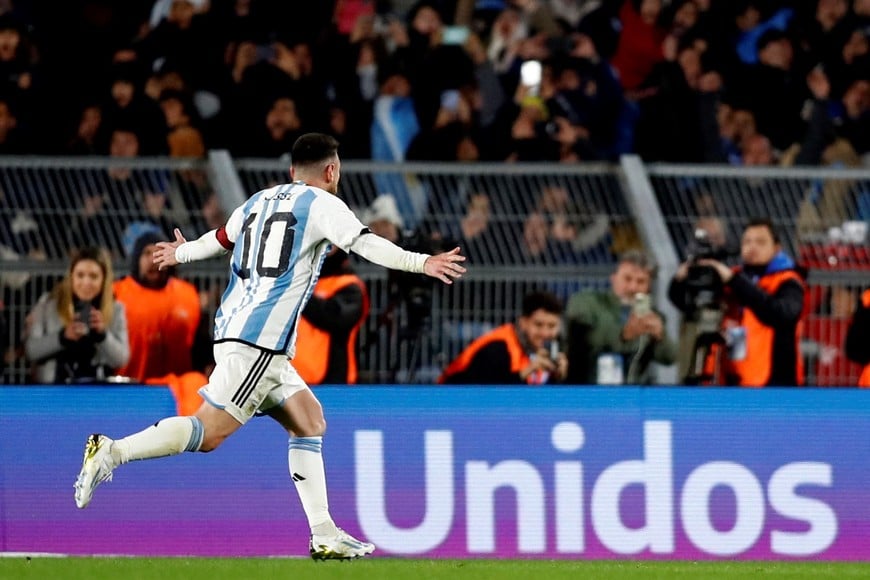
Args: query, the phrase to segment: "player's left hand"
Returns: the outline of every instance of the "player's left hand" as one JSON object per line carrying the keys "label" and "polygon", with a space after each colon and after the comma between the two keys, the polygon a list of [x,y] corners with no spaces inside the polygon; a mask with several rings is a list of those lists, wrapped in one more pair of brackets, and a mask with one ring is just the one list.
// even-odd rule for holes
{"label": "player's left hand", "polygon": [[457,247],[447,252],[431,256],[425,261],[424,268],[424,273],[428,276],[436,278],[447,284],[452,284],[453,280],[461,277],[467,270],[458,263],[465,261],[466,257],[459,254],[460,248]]}
{"label": "player's left hand", "polygon": [[157,242],[157,250],[154,251],[153,256],[154,263],[157,264],[160,270],[179,264],[175,256],[175,250],[182,244],[187,242],[177,227],[174,231],[175,237],[175,241],[169,242]]}

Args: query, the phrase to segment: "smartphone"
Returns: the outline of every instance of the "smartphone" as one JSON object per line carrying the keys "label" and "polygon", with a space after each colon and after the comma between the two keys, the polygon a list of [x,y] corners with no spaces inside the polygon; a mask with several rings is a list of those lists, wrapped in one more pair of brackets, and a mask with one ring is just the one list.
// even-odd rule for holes
{"label": "smartphone", "polygon": [[263,45],[257,45],[256,52],[256,57],[258,61],[270,61],[275,58],[276,53],[274,47],[270,44]]}
{"label": "smartphone", "polygon": [[520,73],[520,84],[528,89],[528,94],[535,97],[539,94],[542,77],[542,66],[540,61],[534,60],[524,61],[521,66]]}
{"label": "smartphone", "polygon": [[542,66],[539,60],[530,60],[522,63],[520,73],[521,82],[524,86],[531,87],[537,87],[540,85],[542,78]]}
{"label": "smartphone", "polygon": [[651,300],[649,294],[641,293],[636,293],[632,308],[632,311],[635,316],[641,317],[651,313]]}
{"label": "smartphone", "polygon": [[459,105],[460,95],[458,90],[452,89],[441,92],[440,106],[452,112],[457,112]]}
{"label": "smartphone", "polygon": [[554,340],[549,343],[548,349],[549,351],[549,357],[552,361],[556,361],[558,357],[559,353],[559,346],[558,341]]}
{"label": "smartphone", "polygon": [[77,304],[76,303],[75,311],[76,317],[78,321],[83,322],[90,330],[90,317],[92,306],[89,302],[82,302]]}
{"label": "smartphone", "polygon": [[470,31],[467,26],[445,26],[442,31],[442,44],[447,45],[464,45],[468,38]]}

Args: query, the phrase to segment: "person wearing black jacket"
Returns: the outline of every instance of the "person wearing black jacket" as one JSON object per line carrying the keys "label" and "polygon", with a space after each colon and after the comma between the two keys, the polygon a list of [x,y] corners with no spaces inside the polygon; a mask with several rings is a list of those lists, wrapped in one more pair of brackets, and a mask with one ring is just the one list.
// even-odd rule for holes
{"label": "person wearing black jacket", "polygon": [[858,387],[870,387],[870,287],[863,292],[848,329],[845,341],[845,355],[854,362],[864,366],[858,382]]}
{"label": "person wearing black jacket", "polygon": [[325,260],[321,270],[321,275],[303,312],[297,331],[297,345],[293,365],[308,385],[325,384],[356,384],[358,375],[357,362],[357,339],[358,333],[369,312],[369,298],[364,282],[353,272],[346,252],[334,247]]}
{"label": "person wearing black jacket", "polygon": [[[723,337],[723,345],[711,349],[707,361],[707,369],[714,368],[718,356],[722,366],[725,383],[749,387],[776,386],[801,386],[804,380],[803,361],[800,350],[806,291],[803,272],[782,249],[779,237],[770,220],[762,218],[750,221],[743,231],[741,242],[741,265],[732,269],[718,260],[706,259],[697,260],[696,265],[708,267],[715,271],[724,286],[724,315],[720,329]],[[685,301],[689,263],[683,263],[673,278],[669,290],[669,299],[686,313],[692,308]]]}

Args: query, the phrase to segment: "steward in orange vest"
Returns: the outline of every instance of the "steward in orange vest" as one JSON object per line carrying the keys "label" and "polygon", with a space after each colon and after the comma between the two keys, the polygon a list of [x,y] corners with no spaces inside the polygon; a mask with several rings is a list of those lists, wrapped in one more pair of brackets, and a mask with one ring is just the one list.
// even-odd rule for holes
{"label": "steward in orange vest", "polygon": [[847,332],[845,343],[845,353],[849,359],[864,366],[858,382],[858,386],[870,389],[870,289],[866,289],[862,295]]}
{"label": "steward in orange vest", "polygon": [[147,232],[137,239],[130,257],[130,274],[114,282],[113,289],[116,299],[125,305],[130,349],[129,362],[117,372],[141,383],[151,378],[172,374],[180,375],[193,370],[192,353],[201,316],[201,307],[199,293],[194,285],[175,276],[174,269],[160,269],[153,262],[152,255],[157,243],[164,240],[163,235]]}
{"label": "steward in orange vest", "polygon": [[522,384],[537,385],[559,381],[567,375],[567,357],[563,352],[551,353],[549,347],[559,336],[563,307],[558,298],[547,292],[533,292],[524,297],[522,314],[516,323],[504,324],[476,339],[449,364],[437,381],[441,384]]}
{"label": "steward in orange vest", "polygon": [[803,278],[795,269],[794,261],[780,251],[761,273],[753,266],[736,267],[734,276],[726,287],[725,296],[729,304],[725,319],[726,332],[729,327],[742,327],[745,331],[745,354],[738,361],[726,355],[724,369],[729,383],[744,386],[800,386],[804,384],[804,366],[800,346],[803,329],[806,289]]}
{"label": "steward in orange vest", "polygon": [[325,260],[321,270],[321,275],[299,321],[297,332],[296,349],[292,364],[308,385],[327,384],[356,384],[358,375],[357,360],[357,339],[359,330],[368,315],[370,307],[368,294],[364,282],[351,271],[347,253],[335,248]]}

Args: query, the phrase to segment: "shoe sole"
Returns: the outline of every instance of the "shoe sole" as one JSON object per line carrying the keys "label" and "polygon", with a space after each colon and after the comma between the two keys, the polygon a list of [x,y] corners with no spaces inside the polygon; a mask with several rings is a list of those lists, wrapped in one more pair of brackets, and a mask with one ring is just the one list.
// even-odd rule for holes
{"label": "shoe sole", "polygon": [[334,560],[341,561],[347,561],[361,559],[371,554],[372,553],[353,555],[348,556],[342,555],[334,554],[311,554],[311,559],[318,562]]}
{"label": "shoe sole", "polygon": [[359,553],[351,555],[344,555],[331,550],[325,550],[314,552],[315,551],[310,551],[311,558],[316,561],[337,560],[353,560],[363,558],[373,553],[375,548],[373,546],[370,550],[363,553]]}

